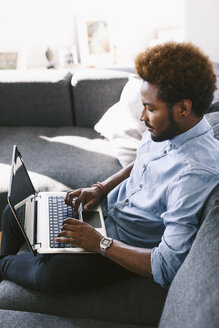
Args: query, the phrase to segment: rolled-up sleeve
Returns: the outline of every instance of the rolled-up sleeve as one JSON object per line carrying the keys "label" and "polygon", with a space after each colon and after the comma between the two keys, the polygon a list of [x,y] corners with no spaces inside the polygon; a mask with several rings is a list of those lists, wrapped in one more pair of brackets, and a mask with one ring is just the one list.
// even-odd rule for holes
{"label": "rolled-up sleeve", "polygon": [[169,286],[189,251],[195,238],[199,225],[199,219],[202,207],[211,191],[216,185],[218,182],[218,176],[216,176],[210,172],[203,170],[193,170],[183,174],[179,177],[170,183],[166,196],[167,209],[161,216],[165,226],[165,230],[161,240],[160,244],[152,249],[151,259],[152,273],[155,281],[165,288]]}

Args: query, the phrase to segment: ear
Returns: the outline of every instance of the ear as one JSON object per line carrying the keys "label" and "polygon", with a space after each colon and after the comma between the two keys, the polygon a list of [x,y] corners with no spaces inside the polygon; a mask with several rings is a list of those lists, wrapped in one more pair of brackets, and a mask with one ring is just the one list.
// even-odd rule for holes
{"label": "ear", "polygon": [[185,99],[181,101],[176,104],[176,108],[177,116],[178,119],[184,119],[190,115],[191,114],[192,106],[192,101],[189,99]]}

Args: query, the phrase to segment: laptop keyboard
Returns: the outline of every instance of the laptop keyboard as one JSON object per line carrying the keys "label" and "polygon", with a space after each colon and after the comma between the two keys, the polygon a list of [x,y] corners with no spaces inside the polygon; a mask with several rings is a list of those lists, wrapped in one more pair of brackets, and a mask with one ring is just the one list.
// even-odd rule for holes
{"label": "laptop keyboard", "polygon": [[[58,243],[54,241],[54,239],[58,234],[61,230],[63,222],[63,220],[69,217],[75,217],[72,207],[66,205],[64,199],[64,197],[60,196],[49,196],[49,219],[50,239],[50,247],[53,248],[57,248],[76,247],[75,245],[71,244]],[[74,204],[74,199],[73,201],[73,206]]]}
{"label": "laptop keyboard", "polygon": [[16,211],[17,217],[20,224],[21,224],[22,228],[24,228],[25,218],[25,214],[26,204],[21,205],[18,209],[17,207]]}

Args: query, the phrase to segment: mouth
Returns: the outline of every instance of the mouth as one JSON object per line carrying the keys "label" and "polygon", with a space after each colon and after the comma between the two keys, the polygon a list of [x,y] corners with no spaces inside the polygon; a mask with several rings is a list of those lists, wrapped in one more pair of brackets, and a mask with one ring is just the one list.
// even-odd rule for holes
{"label": "mouth", "polygon": [[151,131],[155,129],[148,123],[146,121],[145,124],[147,128],[147,130],[151,132]]}

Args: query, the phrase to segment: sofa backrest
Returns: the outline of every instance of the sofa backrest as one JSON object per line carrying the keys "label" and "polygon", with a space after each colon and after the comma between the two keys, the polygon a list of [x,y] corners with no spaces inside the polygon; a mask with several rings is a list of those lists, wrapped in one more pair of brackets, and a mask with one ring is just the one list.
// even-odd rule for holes
{"label": "sofa backrest", "polygon": [[213,103],[218,102],[219,102],[219,63],[214,63],[214,69],[216,76],[217,80],[216,83],[217,89],[214,93],[214,96]]}
{"label": "sofa backrest", "polygon": [[67,71],[57,70],[40,70],[34,71],[30,70],[24,71],[15,71],[0,71],[0,126],[66,126],[73,125],[73,118],[72,99],[71,86],[70,82],[73,75]]}
{"label": "sofa backrest", "polygon": [[[121,93],[131,73],[135,73],[134,68],[96,69],[85,69],[79,68],[73,73],[66,70],[52,70],[0,71],[0,126],[70,126],[74,125],[88,127],[93,127],[110,107],[119,101]],[[219,111],[219,89],[214,92],[214,99],[208,111]],[[217,77],[217,86],[219,87],[219,64],[215,63],[214,66]]]}
{"label": "sofa backrest", "polygon": [[0,126],[70,126],[75,125],[89,127],[93,127],[103,115],[107,109],[119,101],[122,90],[127,81],[129,76],[135,70],[126,68],[127,69],[83,69],[79,68],[73,73],[63,70],[48,70],[6,71],[0,71]]}
{"label": "sofa backrest", "polygon": [[216,76],[216,85],[217,89],[215,91],[213,96],[213,100],[210,106],[207,111],[208,113],[212,112],[219,111],[219,63],[214,63],[214,69]]}
{"label": "sofa backrest", "polygon": [[93,127],[95,125],[106,111],[106,110],[119,101],[122,90],[128,79],[130,72],[118,70],[96,69],[78,69],[74,74],[72,78],[72,88],[74,108],[74,121],[76,126]]}

